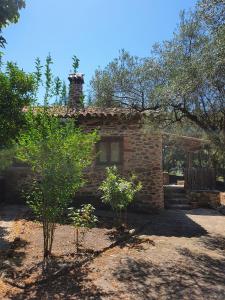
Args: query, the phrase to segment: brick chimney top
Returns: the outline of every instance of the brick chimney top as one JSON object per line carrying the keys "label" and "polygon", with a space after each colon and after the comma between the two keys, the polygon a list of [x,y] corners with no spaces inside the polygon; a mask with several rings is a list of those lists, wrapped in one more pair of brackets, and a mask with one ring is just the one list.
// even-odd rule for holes
{"label": "brick chimney top", "polygon": [[82,109],[83,107],[83,88],[84,78],[84,74],[80,73],[72,73],[74,74],[70,74],[68,78],[70,82],[69,95],[69,101],[68,105],[70,108],[77,109]]}

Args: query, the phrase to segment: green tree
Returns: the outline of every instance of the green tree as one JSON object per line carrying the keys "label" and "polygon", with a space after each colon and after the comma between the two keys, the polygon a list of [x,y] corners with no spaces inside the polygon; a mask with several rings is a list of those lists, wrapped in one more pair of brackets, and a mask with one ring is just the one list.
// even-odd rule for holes
{"label": "green tree", "polygon": [[56,98],[55,99],[55,104],[60,104],[60,96],[62,92],[62,82],[58,76],[56,78],[55,76],[54,83],[54,94]]}
{"label": "green tree", "polygon": [[99,68],[95,73],[90,83],[91,87],[90,96],[92,100],[92,103],[98,106],[109,107],[117,106],[130,107],[139,110],[154,109],[158,108],[157,102],[152,96],[152,92],[158,80],[155,71],[155,62],[150,58],[140,58],[130,55],[126,50],[121,50],[118,58],[116,58],[111,62],[102,70]]}
{"label": "green tree", "polygon": [[43,226],[44,250],[44,262],[46,263],[51,253],[56,223],[60,221],[76,192],[85,182],[83,178],[83,172],[86,167],[91,164],[93,158],[92,153],[94,144],[97,140],[97,132],[86,134],[79,129],[74,127],[74,121],[61,122],[59,118],[49,116],[46,109],[43,113],[40,108],[40,113],[27,113],[28,129],[21,134],[17,148],[17,158],[31,166],[33,172],[28,185],[27,199],[30,206],[41,221]]}
{"label": "green tree", "polygon": [[25,126],[26,122],[24,114],[22,111],[23,107],[30,105],[33,101],[33,96],[35,89],[35,82],[34,78],[32,74],[27,74],[22,70],[14,63],[8,61],[4,70],[0,71],[0,147],[3,148],[8,146],[11,144],[12,140],[16,138],[20,130]]}
{"label": "green tree", "polygon": [[161,108],[165,110],[169,108],[174,121],[189,120],[198,126],[206,132],[212,141],[222,149],[225,144],[225,75],[225,23],[224,16],[218,19],[218,15],[213,13],[219,11],[224,11],[225,7],[224,1],[206,0],[208,1],[199,1],[194,12],[187,14],[181,13],[181,21],[177,31],[172,39],[154,48],[158,67],[164,78],[164,83],[157,86],[155,92],[155,96],[161,104]]}
{"label": "green tree", "polygon": [[23,8],[25,8],[25,1],[23,0],[1,0],[0,3],[0,47],[4,47],[6,43],[6,42],[5,38],[1,35],[2,29],[7,26],[11,23],[17,23],[20,16],[19,11],[20,10]]}
{"label": "green tree", "polygon": [[41,61],[39,57],[38,56],[35,60],[35,69],[34,73],[35,85],[35,98],[36,100],[39,89],[42,84],[42,70],[43,66],[41,65]]}
{"label": "green tree", "polygon": [[80,229],[83,229],[83,236],[85,233],[85,231],[89,229],[94,227],[98,221],[97,217],[94,214],[95,208],[90,204],[83,204],[80,209],[69,208],[69,217],[75,229],[75,240],[76,250],[77,254],[79,250],[80,238],[79,240],[80,233]]}
{"label": "green tree", "polygon": [[103,203],[110,204],[111,208],[115,211],[119,222],[121,222],[121,215],[122,211],[126,210],[129,204],[133,202],[136,193],[141,190],[142,186],[140,182],[136,183],[136,176],[133,175],[129,181],[119,175],[116,165],[112,167],[106,167],[106,178],[100,185],[99,189],[102,193],[101,200],[102,198]]}
{"label": "green tree", "polygon": [[68,97],[67,92],[67,87],[65,82],[63,80],[62,87],[60,97],[59,104],[62,105],[67,105],[67,101]]}
{"label": "green tree", "polygon": [[77,73],[79,67],[79,63],[80,61],[75,54],[72,58],[72,64],[73,72],[76,73]]}
{"label": "green tree", "polygon": [[53,63],[51,55],[50,54],[46,57],[45,70],[45,74],[44,72],[45,78],[45,89],[44,102],[44,106],[48,106],[50,98],[52,97],[52,90],[53,80],[53,76],[51,68],[51,66]]}
{"label": "green tree", "polygon": [[225,62],[225,2],[221,0],[202,0],[197,2],[195,10],[188,13],[182,12],[179,25],[173,36],[173,38],[160,44],[154,46],[151,57],[142,59],[131,56],[125,51],[121,52],[119,58],[114,60],[104,69],[97,70],[91,82],[91,97],[94,104],[102,106],[127,106],[139,110],[160,110],[163,114],[158,118],[160,125],[167,125],[169,119],[170,123],[190,121],[206,132],[212,141],[223,150],[225,143],[225,107],[224,103],[225,95]]}

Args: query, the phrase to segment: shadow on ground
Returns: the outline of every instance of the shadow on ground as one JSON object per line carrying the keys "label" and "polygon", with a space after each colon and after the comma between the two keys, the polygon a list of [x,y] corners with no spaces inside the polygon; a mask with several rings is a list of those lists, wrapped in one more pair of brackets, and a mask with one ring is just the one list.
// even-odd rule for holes
{"label": "shadow on ground", "polygon": [[15,238],[12,242],[7,242],[7,246],[4,250],[0,250],[0,274],[3,278],[5,277],[14,278],[15,275],[17,271],[17,268],[22,266],[26,255],[25,249],[28,244],[28,242],[19,238]]}
{"label": "shadow on ground", "polygon": [[[131,215],[128,214],[128,229],[132,228],[136,230],[143,235],[164,236],[169,237],[173,236],[174,237],[186,237],[188,238],[205,236],[208,232],[202,226],[191,219],[188,215],[190,211],[174,210],[166,210],[158,214],[145,216],[141,216],[139,221],[135,222]],[[112,241],[114,241],[122,236],[124,232],[110,232],[109,236]]]}
{"label": "shadow on ground", "polygon": [[212,299],[225,299],[225,259],[214,259],[208,255],[192,252],[186,249],[182,249],[180,252],[184,257],[186,259],[176,263],[172,262],[159,265],[143,260],[138,260],[127,258],[125,262],[116,269],[113,274],[122,284],[125,292],[129,291],[129,295],[132,295],[130,299]]}
{"label": "shadow on ground", "polygon": [[[54,277],[45,282],[38,283],[37,281],[13,295],[9,299],[17,300],[24,299],[100,299],[119,299],[123,293],[128,293],[133,296],[127,299],[199,299],[225,299],[225,257],[218,259],[203,253],[195,252],[185,248],[174,248],[180,255],[179,261],[167,261],[161,264],[154,263],[154,261],[144,257],[145,259],[128,257],[121,262],[117,268],[112,270],[113,274],[113,279],[117,279],[120,283],[118,288],[112,292],[107,292],[89,280],[88,276],[90,271],[88,265],[82,267],[77,265],[74,258],[74,265],[66,269],[60,276]],[[139,234],[171,237],[199,237],[198,242],[208,249],[223,254],[224,237],[219,235],[211,236],[207,232],[201,225],[195,222],[189,217],[190,211],[169,211],[169,210],[157,215],[149,215],[141,216],[136,214],[137,222],[132,214],[128,215],[128,220],[129,228],[141,229]],[[20,253],[18,259],[17,264],[22,265],[25,254],[25,244],[20,249],[19,245],[15,252]],[[132,246],[138,244],[137,238],[131,238],[120,246],[128,245]],[[56,262],[55,270],[59,270],[64,262],[62,260]],[[110,233],[112,241],[117,240],[119,236]],[[201,214],[206,215],[211,213],[196,211],[192,214]],[[142,245],[137,245],[141,250]],[[13,258],[15,253],[12,253]]]}
{"label": "shadow on ground", "polygon": [[[73,264],[69,264],[69,268],[65,268],[65,271],[60,273],[60,275],[55,277],[50,276],[48,280],[40,283],[35,282],[19,292],[8,298],[14,300],[35,299],[80,299],[90,299],[99,300],[103,297],[108,297],[113,295],[115,293],[107,293],[102,290],[95,285],[88,279],[88,275],[89,271],[88,266],[79,266],[75,263]],[[55,264],[54,268],[60,270],[62,262],[58,261],[58,265]]]}
{"label": "shadow on ground", "polygon": [[199,243],[205,248],[209,250],[214,251],[221,255],[224,255],[225,258],[225,237],[221,235],[217,234],[218,235],[208,235],[200,238]]}
{"label": "shadow on ground", "polygon": [[170,236],[181,237],[189,237],[187,238],[195,237],[199,237],[207,234],[207,231],[199,224],[194,221],[188,217],[189,211],[173,210],[164,210],[161,214],[157,215],[149,216],[149,221],[147,225],[143,229],[142,234],[151,235],[161,236],[165,236],[170,237]]}

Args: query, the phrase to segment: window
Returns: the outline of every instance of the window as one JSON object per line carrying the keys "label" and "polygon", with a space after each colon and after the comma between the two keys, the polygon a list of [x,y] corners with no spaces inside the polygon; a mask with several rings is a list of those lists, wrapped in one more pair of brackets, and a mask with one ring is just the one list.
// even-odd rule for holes
{"label": "window", "polygon": [[122,148],[123,143],[123,139],[120,137],[106,137],[101,139],[101,140],[97,145],[97,164],[102,165],[111,165],[122,164],[122,152],[123,146]]}

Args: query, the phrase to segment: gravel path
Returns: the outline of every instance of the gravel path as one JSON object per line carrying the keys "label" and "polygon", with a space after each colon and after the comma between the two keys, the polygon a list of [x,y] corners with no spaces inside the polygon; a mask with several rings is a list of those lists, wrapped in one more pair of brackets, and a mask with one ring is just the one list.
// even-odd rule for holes
{"label": "gravel path", "polygon": [[[42,285],[33,285],[25,290],[17,289],[12,290],[12,286],[6,286],[4,299],[18,300],[31,299],[66,299],[87,300],[91,299],[114,300],[159,300],[175,300],[209,300],[214,299],[225,300],[225,216],[214,210],[206,209],[197,209],[189,211],[167,210],[158,215],[146,215],[130,214],[132,220],[137,219],[139,224],[147,224],[140,234],[126,243],[104,252],[95,258],[87,265],[79,269],[74,268],[58,277],[54,280]],[[17,223],[20,240],[24,244],[13,252],[13,272],[19,273],[35,265],[42,257],[42,230],[40,224],[25,220],[18,220]],[[54,254],[59,257],[73,251],[73,227],[66,225],[57,227],[54,245]],[[100,250],[109,244],[113,238],[113,231],[104,227],[93,228],[86,236],[85,241],[86,248],[90,248]],[[5,208],[1,215],[1,221],[0,226],[4,226],[3,240],[8,240],[12,226],[12,220],[17,218],[18,209]],[[76,263],[76,257],[68,258]],[[32,276],[36,274],[36,270],[29,280],[33,281]]]}
{"label": "gravel path", "polygon": [[100,257],[95,260],[90,268],[91,272],[88,279],[98,287],[99,293],[103,296],[99,299],[125,299],[130,300],[155,299],[194,299],[198,300],[202,299],[225,299],[225,217],[214,210],[202,209],[197,209],[190,211],[165,211],[160,215],[149,216],[149,223],[144,230],[143,235],[139,237],[143,242],[135,245],[131,244],[121,248],[116,248],[105,253]]}
{"label": "gravel path", "polygon": [[12,233],[12,228],[15,220],[25,214],[27,210],[28,209],[24,207],[20,205],[21,206],[14,205],[11,205],[7,206],[3,206],[1,210],[0,211],[0,250],[4,250],[8,248],[13,240],[14,239],[14,235],[10,233]]}

